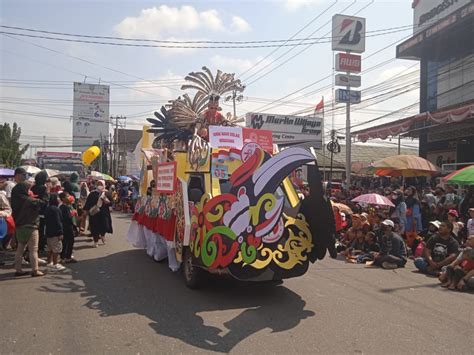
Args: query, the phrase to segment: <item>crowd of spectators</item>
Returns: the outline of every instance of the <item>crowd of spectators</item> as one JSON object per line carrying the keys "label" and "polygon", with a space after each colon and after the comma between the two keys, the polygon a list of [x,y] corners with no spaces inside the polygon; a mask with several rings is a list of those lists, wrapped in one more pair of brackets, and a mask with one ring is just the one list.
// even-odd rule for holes
{"label": "crowd of spectators", "polygon": [[[327,189],[333,204],[336,225],[337,252],[350,263],[361,263],[386,269],[394,269],[403,267],[411,261],[419,272],[439,277],[442,287],[463,291],[467,288],[474,288],[474,213],[474,185],[462,191],[451,185],[444,187],[439,185],[434,188],[419,189],[414,186],[387,186],[383,188],[369,188],[355,187],[345,190]],[[392,202],[394,206],[355,204],[352,200],[358,195],[376,193],[386,197]]]}

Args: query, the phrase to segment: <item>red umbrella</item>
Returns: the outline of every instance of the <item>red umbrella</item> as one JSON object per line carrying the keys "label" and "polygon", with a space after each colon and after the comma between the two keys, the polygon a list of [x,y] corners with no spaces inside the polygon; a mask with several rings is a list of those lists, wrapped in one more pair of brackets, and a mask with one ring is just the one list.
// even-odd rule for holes
{"label": "red umbrella", "polygon": [[351,200],[354,202],[369,204],[375,205],[386,206],[394,207],[394,205],[389,199],[384,196],[374,193],[369,193],[371,194],[367,194],[361,195]]}

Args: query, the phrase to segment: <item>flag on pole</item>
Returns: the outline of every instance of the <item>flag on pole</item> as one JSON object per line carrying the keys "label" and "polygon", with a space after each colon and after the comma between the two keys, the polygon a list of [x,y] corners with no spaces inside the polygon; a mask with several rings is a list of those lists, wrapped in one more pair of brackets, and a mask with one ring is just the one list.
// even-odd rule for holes
{"label": "flag on pole", "polygon": [[316,105],[315,109],[315,113],[319,113],[324,110],[324,97],[323,97],[320,102]]}

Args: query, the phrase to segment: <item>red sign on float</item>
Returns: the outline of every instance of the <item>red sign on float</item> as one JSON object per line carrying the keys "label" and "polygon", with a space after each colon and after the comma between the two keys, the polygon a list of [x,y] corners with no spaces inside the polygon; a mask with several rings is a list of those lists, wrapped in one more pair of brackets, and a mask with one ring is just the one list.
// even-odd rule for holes
{"label": "red sign on float", "polygon": [[170,162],[168,163],[161,163],[157,164],[155,174],[156,178],[155,179],[156,186],[156,190],[161,193],[175,193],[177,188],[176,183],[176,168],[177,162]]}
{"label": "red sign on float", "polygon": [[337,53],[336,56],[336,71],[342,72],[359,73],[361,72],[361,57],[360,55],[356,55],[343,53]]}
{"label": "red sign on float", "polygon": [[262,147],[262,149],[271,154],[273,154],[273,147],[272,132],[269,130],[254,129],[248,128],[243,128],[243,142],[244,144],[252,142],[256,143]]}

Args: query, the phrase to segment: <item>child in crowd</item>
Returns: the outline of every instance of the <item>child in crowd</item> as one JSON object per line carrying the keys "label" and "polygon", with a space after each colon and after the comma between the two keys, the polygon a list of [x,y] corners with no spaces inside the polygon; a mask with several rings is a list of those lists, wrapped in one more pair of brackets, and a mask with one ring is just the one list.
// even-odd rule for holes
{"label": "child in crowd", "polygon": [[463,292],[466,288],[466,283],[469,277],[472,277],[472,272],[474,269],[474,234],[467,239],[466,244],[466,248],[462,250],[454,262],[447,266],[446,271],[440,274],[439,278],[442,283],[441,287],[446,287],[451,290],[457,289]]}
{"label": "child in crowd", "polygon": [[59,199],[57,193],[51,193],[49,201],[49,205],[45,211],[45,232],[47,240],[48,264],[50,271],[62,271],[66,268],[58,263],[58,257],[62,250],[63,230],[63,226],[61,212],[59,208]]}
{"label": "child in crowd", "polygon": [[61,217],[62,215],[63,235],[63,248],[61,254],[61,259],[66,263],[73,263],[77,262],[72,256],[73,247],[74,243],[74,235],[77,230],[74,220],[72,206],[72,195],[71,197],[67,191],[60,193],[59,197],[62,203],[60,207]]}
{"label": "child in crowd", "polygon": [[357,230],[356,233],[356,237],[352,242],[350,246],[345,252],[346,257],[348,262],[355,262],[357,256],[361,254],[365,251],[367,247],[363,230]]}

